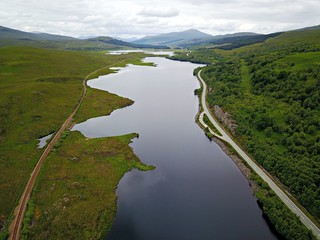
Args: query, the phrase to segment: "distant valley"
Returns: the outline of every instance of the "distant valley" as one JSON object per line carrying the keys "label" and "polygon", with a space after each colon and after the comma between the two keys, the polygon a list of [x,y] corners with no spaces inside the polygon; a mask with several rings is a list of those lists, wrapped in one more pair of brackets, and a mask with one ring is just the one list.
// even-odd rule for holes
{"label": "distant valley", "polygon": [[123,40],[106,36],[93,37],[85,39],[80,39],[66,36],[44,33],[37,33],[25,32],[0,26],[0,47],[9,46],[27,46],[45,48],[51,48],[71,50],[99,51],[108,50],[135,49],[133,48],[166,49],[174,49],[195,48],[213,46],[220,48],[228,48],[228,49],[263,41],[271,37],[281,34],[282,33],[267,34],[267,35],[248,32],[243,32],[231,34],[213,36],[194,29],[178,32],[174,32],[144,37],[140,39],[128,39],[128,41]]}
{"label": "distant valley", "polygon": [[0,27],[0,47],[9,46],[27,46],[45,48],[53,48],[71,50],[101,51],[104,50],[116,50],[130,48],[144,48],[163,49],[167,49],[168,47],[164,45],[139,44],[127,42],[113,38],[109,37],[98,37],[86,39],[81,39],[70,37],[58,35],[43,33],[33,33],[25,32],[4,27]]}

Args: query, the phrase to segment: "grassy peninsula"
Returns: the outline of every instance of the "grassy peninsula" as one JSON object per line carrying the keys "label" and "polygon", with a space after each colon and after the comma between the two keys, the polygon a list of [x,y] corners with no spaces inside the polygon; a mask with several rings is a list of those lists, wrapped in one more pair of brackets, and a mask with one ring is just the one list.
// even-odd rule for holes
{"label": "grassy peninsula", "polygon": [[[1,231],[0,236],[6,236],[8,227],[16,205],[33,168],[43,149],[37,149],[38,138],[57,131],[64,121],[73,110],[78,102],[83,91],[82,82],[87,75],[93,72],[96,75],[90,75],[91,78],[107,72],[112,72],[108,67],[117,66],[124,66],[129,63],[139,63],[146,54],[140,53],[134,53],[123,55],[108,55],[104,53],[65,51],[27,47],[5,47],[0,49],[0,87],[1,91],[0,98],[0,147],[1,151],[0,162],[0,169],[2,169],[0,176],[0,227]],[[79,113],[76,118],[80,121],[96,116],[108,114],[115,109],[132,104],[131,100],[122,98],[112,94],[89,88],[87,97],[84,101]],[[133,136],[126,136],[122,142],[118,144],[113,156],[129,156],[129,149],[125,148]],[[138,164],[136,163],[128,163],[128,167],[118,169],[121,175],[127,170]],[[72,132],[70,138],[75,137],[86,146],[84,138]],[[48,177],[42,172],[40,182]],[[53,154],[60,155],[60,147]],[[37,197],[35,199],[35,209],[38,209]],[[136,158],[130,157],[129,161],[136,162]],[[112,194],[115,187],[111,184]],[[65,134],[67,143],[69,136]],[[105,147],[110,143],[106,140]],[[128,155],[123,155],[122,149]],[[44,169],[50,170],[50,165]]]}
{"label": "grassy peninsula", "polygon": [[122,175],[133,168],[137,168],[142,170],[153,169],[142,164],[134,154],[132,150],[128,145],[137,134],[133,134],[117,137],[108,138],[88,139],[84,138],[79,132],[70,132],[59,148],[48,156],[44,165],[32,198],[32,207],[28,209],[30,216],[25,218],[25,228],[23,232],[23,239],[100,239],[111,227],[116,210],[116,199],[115,190]]}

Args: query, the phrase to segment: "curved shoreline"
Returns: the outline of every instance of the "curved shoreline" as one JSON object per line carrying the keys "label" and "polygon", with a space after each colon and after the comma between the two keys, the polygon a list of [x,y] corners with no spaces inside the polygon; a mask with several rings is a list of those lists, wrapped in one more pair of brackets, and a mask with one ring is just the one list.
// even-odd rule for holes
{"label": "curved shoreline", "polygon": [[23,220],[30,197],[35,183],[41,169],[43,163],[46,158],[49,154],[53,147],[57,142],[60,138],[61,134],[72,124],[73,118],[77,112],[84,99],[86,95],[87,89],[87,80],[89,80],[91,75],[95,74],[102,70],[124,61],[121,61],[116,63],[100,68],[90,73],[84,78],[82,83],[83,87],[81,97],[78,103],[75,108],[57,132],[52,138],[38,160],[32,172],[25,188],[21,197],[20,198],[18,206],[14,209],[14,218],[9,227],[9,240],[17,240],[20,238],[20,234]]}
{"label": "curved shoreline", "polygon": [[[282,190],[272,178],[270,174],[260,166],[245,153],[241,148],[232,138],[220,125],[214,118],[211,113],[206,104],[207,85],[204,81],[201,76],[202,69],[197,73],[197,77],[202,87],[202,91],[200,101],[200,105],[202,106],[202,110],[201,107],[198,114],[200,117],[203,111],[212,123],[218,130],[222,135],[222,137],[219,136],[218,138],[231,145],[231,146],[236,152],[251,169],[251,171],[254,171],[262,180],[266,182],[269,186],[281,200],[295,215],[299,217],[300,221],[315,235],[317,239],[320,239],[320,229],[316,225],[300,208],[304,208],[301,205],[297,206],[290,198],[294,198],[291,196],[289,197],[286,192],[287,191]],[[240,169],[245,176],[247,177],[250,184],[252,186],[248,177],[244,173],[244,168],[242,171],[242,167],[239,167],[242,163],[246,168],[248,168],[239,158],[240,162],[233,158],[226,152],[237,165]],[[222,149],[224,151],[229,148],[227,147]],[[201,125],[203,123],[200,121]],[[224,145],[226,143],[221,143]],[[203,125],[204,127],[207,125]]]}

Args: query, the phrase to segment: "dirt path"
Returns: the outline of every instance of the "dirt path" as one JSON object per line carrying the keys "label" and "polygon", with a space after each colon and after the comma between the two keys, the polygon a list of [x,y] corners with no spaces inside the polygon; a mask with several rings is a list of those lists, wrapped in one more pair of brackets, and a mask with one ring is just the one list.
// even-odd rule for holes
{"label": "dirt path", "polygon": [[124,60],[96,70],[92,72],[85,77],[83,81],[83,92],[80,100],[73,112],[70,115],[63,124],[59,130],[54,136],[40,157],[35,167],[30,176],[29,180],[21,197],[18,205],[15,210],[15,216],[9,228],[9,240],[18,240],[20,237],[20,232],[27,204],[35,182],[44,161],[55,144],[59,140],[61,135],[70,125],[72,121],[74,116],[77,112],[79,108],[82,103],[87,91],[87,87],[86,83],[90,76],[104,69],[109,68],[117,64],[124,62]]}

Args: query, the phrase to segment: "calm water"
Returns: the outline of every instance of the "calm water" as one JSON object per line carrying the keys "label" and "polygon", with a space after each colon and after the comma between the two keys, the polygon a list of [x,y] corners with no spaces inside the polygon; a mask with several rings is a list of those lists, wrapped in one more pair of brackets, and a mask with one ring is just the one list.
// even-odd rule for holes
{"label": "calm water", "polygon": [[276,239],[264,219],[246,179],[228,156],[213,142],[209,141],[194,120],[198,107],[198,100],[193,91],[199,87],[198,81],[192,76],[193,69],[199,65],[168,60],[154,57],[145,60],[155,62],[158,67],[127,66],[117,73],[101,77],[87,82],[90,86],[112,92],[129,98],[135,101],[134,105],[113,112],[110,116],[94,118],[75,126],[73,130],[78,130],[88,137],[114,136],[135,132],[139,133],[140,137],[134,140],[131,146],[142,162],[156,166],[154,171],[143,172],[134,170],[126,174],[120,181],[117,192],[118,198],[118,210],[111,232],[104,238],[114,240],[158,240],[164,240],[175,239],[179,240],[234,239]]}
{"label": "calm water", "polygon": [[37,139],[39,140],[39,142],[37,146],[39,148],[44,148],[47,144],[47,140],[48,140],[52,137],[53,133],[51,134],[50,134],[41,138]]}
{"label": "calm water", "polygon": [[130,53],[137,52],[143,52],[148,54],[161,55],[173,56],[175,54],[171,51],[163,51],[147,50],[117,50],[115,51],[109,51],[108,54],[113,55],[118,55]]}

